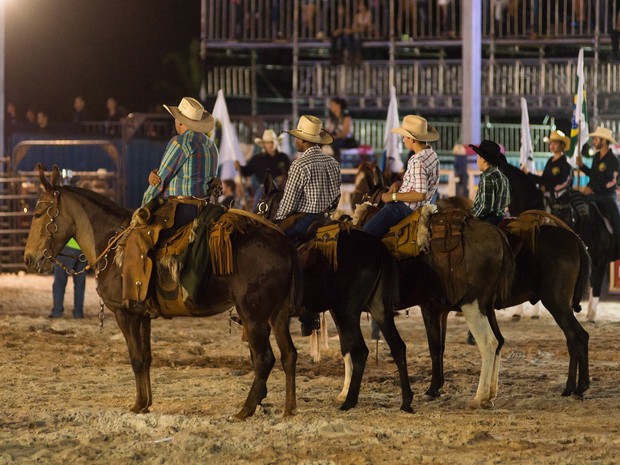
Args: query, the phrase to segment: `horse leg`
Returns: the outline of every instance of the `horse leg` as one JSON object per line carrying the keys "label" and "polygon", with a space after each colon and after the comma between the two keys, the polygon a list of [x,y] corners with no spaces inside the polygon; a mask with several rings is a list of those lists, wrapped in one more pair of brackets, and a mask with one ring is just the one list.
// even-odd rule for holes
{"label": "horse leg", "polygon": [[432,370],[431,384],[424,394],[434,399],[439,397],[441,389],[444,384],[443,361],[448,312],[445,312],[431,305],[426,305],[421,307],[427,338],[431,360]]}
{"label": "horse leg", "polygon": [[477,300],[470,304],[466,304],[461,307],[463,313],[467,321],[469,328],[475,339],[481,355],[482,362],[479,383],[475,397],[469,403],[469,408],[488,407],[492,407],[491,396],[491,386],[498,342],[495,337],[491,328],[488,318],[483,315]]}
{"label": "horse leg", "polygon": [[[350,301],[345,308],[334,308],[331,313],[339,333],[341,345],[341,353],[345,360],[345,387],[338,397],[339,401],[347,390],[345,399],[340,408],[342,410],[349,410],[357,405],[360,391],[362,378],[369,352],[364,340],[359,323],[359,313],[356,319],[350,316],[352,312],[347,309],[353,308]],[[346,390],[347,382],[347,364],[350,364],[349,377],[349,386]]]}
{"label": "horse leg", "polygon": [[135,377],[136,387],[136,400],[134,405],[130,410],[135,413],[149,413],[149,408],[152,404],[152,395],[150,377],[150,368],[152,359],[150,335],[151,331],[151,318],[147,315],[133,314],[121,311],[115,311],[115,317],[118,325],[125,338],[128,347],[129,357]]}
{"label": "horse leg", "polygon": [[[269,341],[270,327],[266,321],[256,321],[246,317],[243,321],[244,325],[247,329],[247,335],[251,353],[253,366],[255,374],[254,380],[245,402],[240,411],[236,414],[236,418],[242,420],[254,414],[258,405],[267,396],[267,390],[266,381],[275,363],[275,358]],[[248,312],[239,312],[244,315]]]}
{"label": "horse leg", "polygon": [[297,356],[297,352],[295,348],[290,334],[288,312],[288,304],[284,303],[284,311],[279,312],[276,318],[271,324],[276,341],[281,353],[281,362],[285,373],[286,383],[286,398],[284,416],[289,416],[294,414],[296,407],[296,382],[295,377]]}
{"label": "horse leg", "polygon": [[[373,318],[378,325],[391,351],[392,356],[398,369],[400,381],[402,397],[402,403],[400,409],[406,412],[413,413],[413,409],[411,405],[413,397],[408,375],[406,359],[406,346],[399,333],[394,323],[394,318],[392,310],[386,310],[382,300],[382,296],[380,292],[375,292],[369,306],[369,310]],[[380,282],[378,289],[383,288]]]}
{"label": "horse leg", "polygon": [[501,361],[501,350],[504,343],[504,339],[497,323],[495,310],[490,304],[487,309],[487,317],[492,330],[498,345],[495,351],[495,355],[493,363],[491,383],[490,384],[490,391],[489,398],[490,406],[493,406],[493,401],[497,395],[499,384],[499,373]]}
{"label": "horse leg", "polygon": [[596,319],[596,315],[603,281],[609,263],[605,259],[596,261],[593,261],[592,266],[591,285],[590,296],[586,318],[586,322],[594,323]]}

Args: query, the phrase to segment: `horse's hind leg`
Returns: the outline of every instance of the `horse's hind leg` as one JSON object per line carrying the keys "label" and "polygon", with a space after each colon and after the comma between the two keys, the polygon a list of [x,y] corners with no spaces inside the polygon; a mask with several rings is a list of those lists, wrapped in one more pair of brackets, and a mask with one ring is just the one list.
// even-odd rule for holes
{"label": "horse's hind leg", "polygon": [[[243,320],[244,326],[247,330],[247,335],[250,348],[255,375],[251,389],[241,410],[237,413],[236,418],[242,420],[254,414],[257,406],[267,396],[267,390],[266,381],[275,363],[275,358],[269,340],[270,329],[269,324],[265,321],[256,321],[246,318]],[[243,312],[244,315],[249,312]]]}
{"label": "horse's hind leg", "polygon": [[497,347],[495,351],[495,356],[493,362],[492,375],[490,387],[489,400],[491,406],[497,395],[499,384],[499,373],[501,361],[501,350],[504,343],[504,339],[497,323],[495,311],[490,305],[487,311],[487,317],[492,331],[497,343]]}
{"label": "horse's hind leg", "polygon": [[293,414],[296,408],[296,384],[295,375],[296,369],[297,353],[292,340],[289,329],[288,312],[288,304],[285,304],[283,311],[279,312],[276,318],[271,324],[275,338],[281,353],[281,362],[285,373],[286,383],[286,398],[284,415],[288,416]]}
{"label": "horse's hind leg", "polygon": [[441,389],[444,384],[443,361],[445,346],[445,342],[448,312],[443,311],[436,307],[431,305],[422,306],[422,314],[426,331],[432,367],[432,374],[431,383],[425,394],[432,398],[439,398]]}
{"label": "horse's hind leg", "polygon": [[491,407],[493,404],[491,400],[491,385],[493,381],[493,374],[496,367],[496,350],[498,346],[498,342],[494,335],[488,320],[486,316],[481,313],[478,302],[477,300],[470,304],[462,305],[462,311],[466,318],[469,328],[475,339],[481,354],[482,363],[479,383],[475,397],[469,403],[469,408],[487,407]]}
{"label": "horse's hind leg", "polygon": [[[413,400],[413,396],[409,380],[406,359],[406,346],[401,337],[394,323],[394,316],[392,310],[386,310],[382,301],[382,297],[380,292],[375,292],[369,308],[371,314],[378,325],[391,351],[392,356],[397,366],[399,374],[402,396],[401,410],[412,413],[413,409],[411,405]],[[382,284],[377,287],[380,289]]]}
{"label": "horse's hind leg", "polygon": [[148,413],[149,408],[152,404],[152,395],[150,377],[150,368],[152,359],[150,335],[151,333],[151,318],[147,315],[131,314],[127,312],[117,311],[115,313],[116,320],[125,338],[128,348],[130,361],[134,372],[136,385],[136,400],[134,405],[130,410],[135,413]]}
{"label": "horse's hind leg", "polygon": [[[350,362],[350,381],[348,390],[344,401],[340,408],[342,410],[349,410],[357,405],[361,386],[361,382],[369,351],[364,341],[359,322],[359,312],[352,312],[356,314],[355,319],[351,315],[351,302],[348,302],[348,309],[341,308],[332,310],[331,314],[337,327],[339,333],[341,344],[341,352],[345,360],[345,364]],[[339,395],[339,401],[345,390]]]}

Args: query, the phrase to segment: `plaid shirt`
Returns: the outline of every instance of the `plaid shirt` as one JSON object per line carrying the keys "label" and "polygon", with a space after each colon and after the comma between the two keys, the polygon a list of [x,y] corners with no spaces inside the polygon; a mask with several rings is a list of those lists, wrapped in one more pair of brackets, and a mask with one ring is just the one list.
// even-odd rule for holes
{"label": "plaid shirt", "polygon": [[415,202],[407,203],[408,207],[413,211],[430,202],[438,187],[439,181],[439,160],[437,155],[433,149],[429,147],[411,156],[407,164],[407,168],[403,178],[403,182],[398,192],[404,193],[412,191],[426,194],[426,200]]}
{"label": "plaid shirt", "polygon": [[321,213],[339,199],[341,180],[339,163],[333,158],[324,154],[319,146],[312,146],[303,153],[301,157],[292,163],[289,171],[283,198],[276,216],[276,220],[282,219],[294,212],[312,213]]}
{"label": "plaid shirt", "polygon": [[505,175],[498,170],[497,166],[492,166],[481,173],[477,192],[472,210],[472,215],[477,218],[483,218],[492,215],[500,216],[504,215],[505,208],[510,204],[510,195],[509,182]]}
{"label": "plaid shirt", "polygon": [[213,141],[205,134],[189,130],[181,134],[173,137],[167,146],[159,168],[157,174],[161,179],[160,185],[148,187],[143,197],[143,205],[152,199],[159,196],[167,197],[174,196],[193,196],[201,198],[206,197],[209,183],[217,174],[218,162],[218,150]]}

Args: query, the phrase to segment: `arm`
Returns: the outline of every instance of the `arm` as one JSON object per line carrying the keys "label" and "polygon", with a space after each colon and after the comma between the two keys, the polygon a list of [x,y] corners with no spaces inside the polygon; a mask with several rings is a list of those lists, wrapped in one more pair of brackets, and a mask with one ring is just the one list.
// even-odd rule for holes
{"label": "arm", "polygon": [[279,220],[284,218],[290,214],[296,211],[301,200],[305,183],[306,183],[305,175],[301,171],[298,164],[293,163],[290,168],[289,175],[285,188],[284,195],[281,202],[275,219]]}
{"label": "arm", "polygon": [[490,213],[490,209],[491,205],[490,198],[492,195],[492,188],[485,176],[481,176],[473,207],[471,211],[472,215],[477,218],[486,216]]}
{"label": "arm", "polygon": [[[155,185],[150,185],[144,193],[142,205],[146,204],[150,200],[163,194],[170,180],[178,170],[185,159],[185,154],[178,143],[175,136],[168,144],[160,165],[155,176],[159,177],[159,183]],[[149,181],[153,177],[149,174]]]}
{"label": "arm", "polygon": [[350,132],[351,124],[352,119],[351,116],[346,116],[343,121],[343,126],[341,132],[337,135],[334,137],[339,138],[346,138]]}

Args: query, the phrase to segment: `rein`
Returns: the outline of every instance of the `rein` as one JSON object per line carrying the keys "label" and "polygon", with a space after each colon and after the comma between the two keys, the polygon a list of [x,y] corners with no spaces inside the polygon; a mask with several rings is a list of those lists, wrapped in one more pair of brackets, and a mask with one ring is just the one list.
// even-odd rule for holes
{"label": "rein", "polygon": [[[60,212],[57,205],[58,199],[60,195],[60,191],[56,190],[54,193],[54,201],[44,201],[38,200],[36,204],[43,203],[52,203],[45,211],[50,221],[46,224],[45,229],[48,235],[49,246],[43,250],[43,257],[48,260],[61,267],[68,275],[75,276],[82,274],[91,269],[95,270],[96,276],[100,272],[106,269],[109,263],[107,257],[109,251],[117,249],[119,241],[127,231],[126,229],[117,233],[109,239],[107,247],[96,257],[93,263],[89,263],[84,269],[78,272],[68,268],[62,263],[54,257],[51,247],[53,242],[53,235],[58,231],[58,227],[54,220],[59,216]],[[79,255],[78,259],[81,263],[87,261],[83,253]],[[103,260],[104,266],[96,266]]]}

